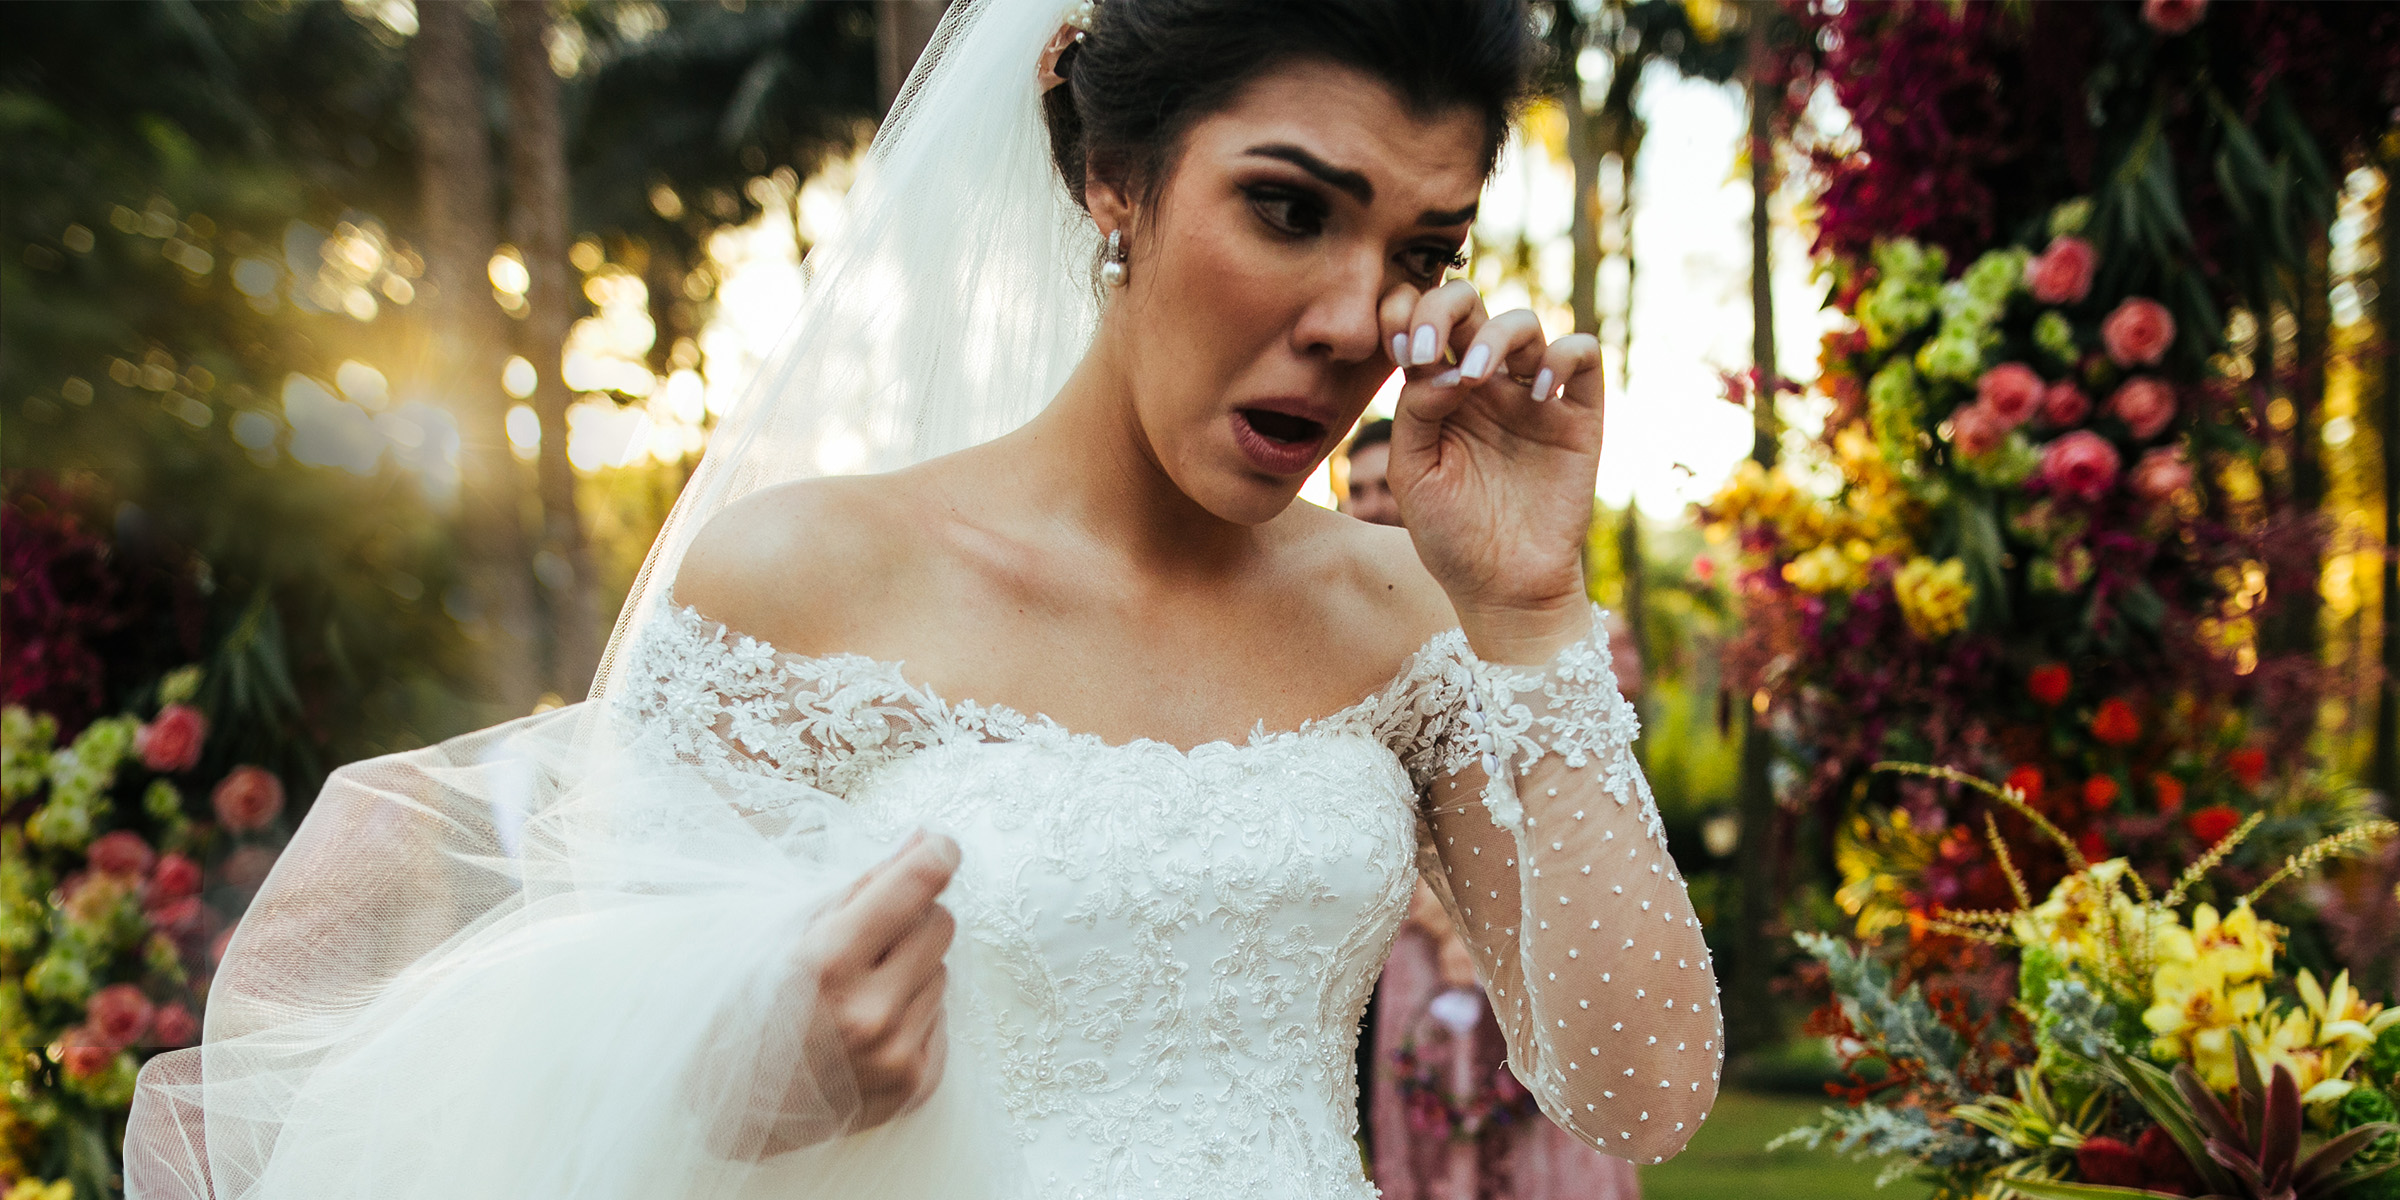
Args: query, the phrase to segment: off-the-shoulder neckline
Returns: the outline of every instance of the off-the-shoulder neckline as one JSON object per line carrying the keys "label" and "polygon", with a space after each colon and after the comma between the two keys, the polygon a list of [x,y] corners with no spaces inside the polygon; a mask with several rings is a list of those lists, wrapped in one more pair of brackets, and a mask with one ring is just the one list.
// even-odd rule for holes
{"label": "off-the-shoulder neckline", "polygon": [[998,726],[1082,746],[1121,750],[1158,750],[1189,758],[1352,731],[1444,659],[1463,661],[1468,647],[1461,629],[1454,627],[1436,632],[1411,653],[1391,679],[1359,700],[1332,713],[1306,720],[1294,729],[1267,730],[1262,717],[1244,739],[1218,738],[1186,747],[1161,739],[1140,736],[1124,742],[1111,742],[1096,733],[1073,730],[1045,713],[1028,713],[1007,705],[973,700],[950,701],[930,686],[907,677],[902,660],[887,660],[853,652],[802,655],[780,649],[765,639],[740,631],[668,596],[659,601],[671,620],[683,623],[692,632],[748,646],[789,670],[814,664],[875,671],[911,704],[952,724],[992,731]]}

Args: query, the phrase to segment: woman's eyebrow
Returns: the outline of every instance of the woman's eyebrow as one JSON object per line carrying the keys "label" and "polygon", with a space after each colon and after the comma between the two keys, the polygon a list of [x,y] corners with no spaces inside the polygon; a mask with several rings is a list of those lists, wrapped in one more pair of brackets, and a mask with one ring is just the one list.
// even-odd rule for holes
{"label": "woman's eyebrow", "polygon": [[1365,175],[1356,171],[1331,165],[1301,147],[1282,142],[1251,147],[1246,154],[1283,161],[1302,169],[1325,183],[1351,195],[1363,205],[1372,205],[1375,189]]}
{"label": "woman's eyebrow", "polygon": [[[1304,148],[1286,143],[1270,143],[1249,148],[1245,153],[1286,162],[1303,170],[1325,183],[1350,195],[1363,205],[1372,205],[1375,193],[1372,184],[1363,173],[1327,163]],[[1419,216],[1419,224],[1437,227],[1465,224],[1472,221],[1478,210],[1478,203],[1472,202],[1462,208],[1451,210],[1427,210]]]}

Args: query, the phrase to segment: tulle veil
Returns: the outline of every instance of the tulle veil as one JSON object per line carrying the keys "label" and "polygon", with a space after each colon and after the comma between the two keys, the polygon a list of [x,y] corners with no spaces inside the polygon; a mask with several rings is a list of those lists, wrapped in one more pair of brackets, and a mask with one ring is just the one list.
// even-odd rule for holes
{"label": "tulle veil", "polygon": [[[234,936],[210,989],[202,1046],[158,1056],[143,1071],[124,1150],[132,1199],[323,1200],[376,1197],[921,1198],[1025,1195],[1019,1156],[974,1055],[952,1052],[942,1088],[915,1114],[845,1137],[857,1100],[843,1067],[808,1035],[807,921],[820,905],[888,850],[853,830],[839,801],[796,782],[704,770],[615,702],[695,532],[720,508],[758,489],[809,476],[895,469],[1008,432],[1046,404],[1087,346],[1098,309],[1089,274],[1098,239],[1052,171],[1034,72],[1043,46],[1061,25],[1063,0],[970,0],[952,6],[871,148],[843,228],[814,251],[795,329],[723,422],[648,555],[586,702],[336,771]],[[962,941],[950,964],[954,1001],[977,986],[973,949]],[[811,1150],[765,1154],[773,1132],[817,1141]]]}

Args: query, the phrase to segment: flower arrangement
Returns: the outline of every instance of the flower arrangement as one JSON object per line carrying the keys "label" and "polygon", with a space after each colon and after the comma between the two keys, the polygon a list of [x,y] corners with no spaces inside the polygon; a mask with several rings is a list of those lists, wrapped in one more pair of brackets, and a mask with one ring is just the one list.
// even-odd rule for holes
{"label": "flower arrangement", "polygon": [[0,710],[0,1082],[10,1101],[0,1113],[0,1187],[34,1196],[91,1199],[116,1194],[116,1151],[140,1062],[149,1054],[197,1042],[208,977],[230,931],[227,916],[257,887],[274,852],[271,831],[284,803],[280,780],[256,767],[237,767],[210,790],[214,825],[194,819],[187,796],[209,732],[207,717],[188,703],[201,682],[198,668],[169,673],[156,687],[157,709],[148,721],[126,713],[94,720],[62,745],[58,718],[13,705]]}
{"label": "flower arrangement", "polygon": [[2015,999],[2005,1019],[1981,1019],[1918,982],[1895,990],[1893,972],[1875,956],[1828,935],[1802,934],[1802,946],[1825,966],[1836,1001],[1825,1029],[1853,1048],[1852,1067],[1871,1066],[1844,1106],[1780,1140],[1892,1158],[1886,1180],[1917,1172],[1954,1197],[2096,1200],[2121,1196],[2382,1197],[2400,1193],[2382,1174],[2399,1165],[2400,1010],[2369,1002],[2341,972],[2328,982],[2282,961],[2282,931],[2254,906],[2274,888],[2324,862],[2400,832],[2391,822],[2363,822],[2287,856],[2276,870],[2223,908],[2191,898],[2263,818],[2252,815],[2197,858],[2159,895],[2123,857],[2092,862],[2016,788],[1913,763],[1881,766],[1969,786],[2031,825],[2071,866],[2038,904],[1988,813],[1989,850],[2005,872],[2016,904],[2000,910],[1942,910],[1922,920],[1944,933],[2015,958]]}

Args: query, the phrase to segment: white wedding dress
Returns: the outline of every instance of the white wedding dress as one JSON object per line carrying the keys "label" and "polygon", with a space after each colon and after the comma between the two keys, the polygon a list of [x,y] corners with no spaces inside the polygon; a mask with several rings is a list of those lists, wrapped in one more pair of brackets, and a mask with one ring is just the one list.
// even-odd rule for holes
{"label": "white wedding dress", "polygon": [[[1354,1056],[1361,1015],[1423,863],[1488,934],[1494,911],[1516,913],[1521,882],[1507,838],[1491,841],[1501,860],[1472,880],[1441,873],[1419,802],[1480,774],[1488,752],[1552,758],[1542,789],[1600,863],[1550,875],[1558,909],[1481,939],[1519,1066],[1548,1111],[1606,1149],[1625,1154],[1635,1132],[1601,1128],[1600,1105],[1639,1095],[1629,1122],[1679,1132],[1696,1126],[1716,1088],[1718,1016],[1697,927],[1644,920],[1650,901],[1622,901],[1625,881],[1677,888],[1651,799],[1630,753],[1636,723],[1607,666],[1604,632],[1566,656],[1548,689],[1485,670],[1503,715],[1497,740],[1474,729],[1476,665],[1456,631],[1436,637],[1380,692],[1303,728],[1183,749],[1149,739],[1117,746],[1002,707],[948,702],[906,679],[900,665],[854,656],[792,658],[677,606],[639,656],[622,703],[686,762],[788,778],[845,799],[870,837],[891,842],[920,825],[952,833],[964,855],[947,903],[984,963],[949,1027],[989,1070],[1039,1195],[1086,1200],[1143,1195],[1222,1199],[1373,1197],[1358,1159]],[[1626,1080],[1621,1054],[1584,1043],[1663,1038],[1680,1044],[1680,1077]],[[1528,989],[1519,954],[1568,970]],[[1624,984],[1599,963],[1643,958]],[[1495,829],[1479,803],[1451,823]],[[1643,1130],[1643,1148],[1684,1139]],[[1654,995],[1631,977],[1672,980]]]}

